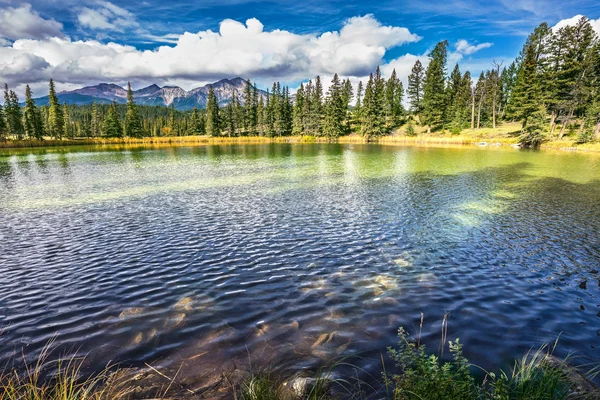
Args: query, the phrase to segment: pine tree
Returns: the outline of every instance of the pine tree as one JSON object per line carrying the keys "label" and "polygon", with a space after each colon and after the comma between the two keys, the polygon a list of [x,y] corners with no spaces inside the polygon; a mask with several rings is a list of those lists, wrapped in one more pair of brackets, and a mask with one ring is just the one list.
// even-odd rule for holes
{"label": "pine tree", "polygon": [[70,116],[66,102],[63,102],[63,107],[62,112],[64,120],[64,128],[63,135],[71,140],[74,136],[74,132],[72,124],[71,126],[71,121]]}
{"label": "pine tree", "polygon": [[25,94],[26,98],[24,114],[25,128],[25,133],[29,138],[33,138],[39,140],[43,140],[43,123],[41,114],[32,97],[32,93],[29,85],[26,86]]}
{"label": "pine tree", "polygon": [[135,104],[133,92],[131,88],[131,84],[128,81],[127,104],[127,109],[125,119],[125,136],[130,137],[136,138],[140,138],[144,136],[143,126],[137,105]]}
{"label": "pine tree", "polygon": [[456,64],[453,70],[450,75],[447,86],[446,91],[446,98],[447,102],[446,109],[447,113],[444,117],[445,124],[450,124],[454,120],[455,104],[455,100],[462,82],[462,75],[458,64]]}
{"label": "pine tree", "polygon": [[4,110],[1,104],[0,105],[0,140],[5,140],[8,133],[7,132],[6,119],[5,115]]}
{"label": "pine tree", "polygon": [[220,136],[220,131],[219,108],[218,103],[212,85],[209,88],[206,111],[206,134],[210,136]]}
{"label": "pine tree", "polygon": [[438,43],[434,49],[430,54],[430,62],[426,70],[423,88],[422,108],[423,122],[428,128],[428,133],[433,128],[438,128],[442,126],[447,105],[445,89],[447,51],[448,41],[443,41]]}
{"label": "pine tree", "polygon": [[371,74],[366,87],[364,101],[361,112],[361,133],[368,139],[374,136],[379,136],[384,135],[387,131],[385,125],[385,82],[381,75],[379,67],[378,67],[375,75]]}
{"label": "pine tree", "polygon": [[314,132],[312,130],[312,125],[311,121],[312,117],[312,100],[313,84],[311,79],[307,84],[305,89],[305,93],[304,112],[303,111],[304,119],[304,126],[303,133],[310,135],[314,135]]}
{"label": "pine tree", "polygon": [[355,106],[353,115],[355,124],[360,126],[362,120],[362,116],[361,115],[362,111],[363,93],[364,93],[362,81],[359,81],[357,89],[357,100]]}
{"label": "pine tree", "polygon": [[92,106],[92,110],[90,128],[90,132],[92,137],[98,137],[101,135],[102,127],[102,123],[100,115],[99,116],[98,106],[96,102],[94,102]]}
{"label": "pine tree", "polygon": [[8,133],[18,140],[22,139],[24,134],[23,117],[18,97],[14,91],[9,89],[7,84],[5,84],[5,91],[4,95],[5,99],[5,116]]}
{"label": "pine tree", "polygon": [[408,83],[407,94],[409,99],[411,111],[417,115],[420,115],[422,110],[423,88],[425,78],[425,74],[424,69],[420,60],[417,60],[414,65],[412,69],[411,73],[408,77]]}
{"label": "pine tree", "polygon": [[344,117],[344,133],[346,134],[350,133],[351,129],[351,122],[352,124],[351,118],[352,116],[350,112],[350,104],[353,98],[353,88],[349,77],[343,84],[342,97],[343,101]]}
{"label": "pine tree", "polygon": [[513,117],[522,121],[523,128],[526,128],[529,119],[534,112],[538,114],[543,104],[542,89],[542,77],[539,71],[540,69],[539,61],[542,55],[542,46],[549,32],[549,28],[546,24],[542,24],[529,36],[519,57],[520,61],[516,77],[515,86],[511,97],[510,112]]}
{"label": "pine tree", "polygon": [[395,69],[394,69],[386,85],[386,92],[385,96],[386,104],[385,110],[389,127],[393,128],[398,126],[403,113],[402,98],[403,100],[403,89],[402,82],[397,77]]}
{"label": "pine tree", "polygon": [[302,82],[296,93],[295,102],[293,108],[293,116],[292,131],[294,135],[303,135],[304,131],[305,121],[305,113],[304,115],[305,107],[305,93],[304,86]]}
{"label": "pine tree", "polygon": [[311,135],[320,136],[323,134],[322,129],[323,101],[323,89],[321,81],[318,75],[315,80],[314,85],[311,92],[309,122]]}
{"label": "pine tree", "polygon": [[204,118],[202,112],[201,114],[195,106],[190,115],[189,123],[187,129],[187,135],[204,135],[205,133]]}
{"label": "pine tree", "polygon": [[467,70],[461,78],[460,83],[456,89],[455,95],[449,110],[450,126],[452,133],[459,134],[461,130],[467,128],[469,125],[471,113],[472,91],[472,82],[470,72]]}
{"label": "pine tree", "polygon": [[56,95],[54,83],[52,79],[50,79],[49,88],[49,106],[48,129],[48,134],[52,137],[56,139],[61,139],[64,131],[64,119],[61,107],[59,103],[58,99]]}
{"label": "pine tree", "polygon": [[264,102],[262,94],[261,93],[257,106],[257,133],[261,136],[265,136],[265,121],[264,117],[265,115],[265,111]]}
{"label": "pine tree", "polygon": [[344,134],[345,130],[344,124],[345,114],[346,110],[344,106],[343,89],[342,85],[337,74],[335,73],[327,94],[324,109],[325,110],[323,122],[323,134],[330,138],[336,138]]}
{"label": "pine tree", "polygon": [[115,103],[113,102],[110,106],[106,117],[104,121],[103,128],[103,136],[110,138],[123,138],[123,131],[121,122],[119,114]]}

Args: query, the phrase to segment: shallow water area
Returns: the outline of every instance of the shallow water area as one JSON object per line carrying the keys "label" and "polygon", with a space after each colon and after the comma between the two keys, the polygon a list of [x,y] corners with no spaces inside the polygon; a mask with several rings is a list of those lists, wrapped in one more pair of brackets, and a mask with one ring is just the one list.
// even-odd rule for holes
{"label": "shallow water area", "polygon": [[538,152],[496,148],[426,148],[377,145],[301,144],[265,144],[107,150],[87,148],[5,150],[0,156],[0,362],[4,364],[23,351],[33,357],[54,337],[54,345],[88,355],[91,365],[102,366],[111,360],[138,367],[150,363],[175,368],[185,361],[187,376],[251,362],[289,371],[315,367],[338,356],[359,354],[367,359],[365,369],[376,374],[380,352],[395,344],[398,326],[416,334],[421,312],[425,313],[424,342],[437,349],[443,315],[449,311],[449,339],[460,337],[470,361],[487,369],[503,366],[529,349],[559,338],[559,353],[577,352],[588,362],[600,362],[600,155]]}

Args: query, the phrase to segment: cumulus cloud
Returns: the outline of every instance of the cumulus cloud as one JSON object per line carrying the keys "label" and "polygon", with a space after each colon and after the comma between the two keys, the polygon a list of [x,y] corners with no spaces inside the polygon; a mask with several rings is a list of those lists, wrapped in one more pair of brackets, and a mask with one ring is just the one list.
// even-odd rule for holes
{"label": "cumulus cloud", "polygon": [[[552,30],[555,32],[564,27],[576,25],[580,19],[585,16],[579,14],[567,19],[562,20],[552,27]],[[595,32],[600,35],[600,18],[594,20],[590,18],[590,23]]]}
{"label": "cumulus cloud", "polygon": [[475,53],[483,49],[491,47],[493,44],[488,42],[484,43],[476,44],[470,44],[467,40],[461,39],[455,45],[456,52],[465,55],[470,55]]}
{"label": "cumulus cloud", "polygon": [[29,39],[43,39],[49,37],[62,37],[62,24],[53,19],[45,19],[32,9],[30,4],[24,4],[17,8],[0,6],[0,45],[6,45],[9,40],[28,38]]}
{"label": "cumulus cloud", "polygon": [[[48,80],[51,76],[58,82],[87,84],[103,81],[154,81],[165,83],[177,81],[208,81],[226,76],[278,79],[285,81],[298,81],[308,76],[327,75],[337,72],[344,76],[363,76],[383,62],[383,57],[388,49],[407,43],[417,41],[421,38],[403,27],[384,26],[371,15],[347,19],[340,30],[318,34],[302,35],[283,30],[265,31],[262,23],[253,17],[244,24],[230,19],[222,21],[218,33],[208,30],[180,35],[173,46],[161,46],[155,49],[142,51],[130,46],[113,43],[102,43],[96,40],[84,40],[76,41],[69,38],[21,39],[16,41],[9,47],[0,47],[0,82],[7,81],[13,84],[34,83],[33,79]],[[100,30],[105,22],[101,18],[87,24],[95,24]],[[118,26],[113,19],[107,18],[106,23]],[[108,9],[114,14],[119,10]]]}
{"label": "cumulus cloud", "polygon": [[93,30],[101,30],[122,32],[128,28],[137,28],[139,25],[134,15],[127,10],[106,1],[98,1],[95,7],[82,7],[77,17],[79,25],[83,28],[89,28]]}

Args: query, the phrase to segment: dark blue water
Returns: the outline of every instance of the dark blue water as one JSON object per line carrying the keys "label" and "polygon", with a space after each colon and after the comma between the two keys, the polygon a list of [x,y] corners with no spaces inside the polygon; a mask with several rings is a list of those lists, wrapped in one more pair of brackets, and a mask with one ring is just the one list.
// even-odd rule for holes
{"label": "dark blue water", "polygon": [[86,355],[92,366],[101,367],[111,360],[140,367],[146,362],[175,368],[185,362],[188,376],[207,369],[230,368],[248,361],[284,369],[312,368],[338,356],[361,354],[363,368],[376,374],[386,347],[395,344],[398,326],[415,334],[422,311],[426,316],[422,339],[433,349],[438,349],[443,315],[449,311],[449,339],[460,337],[470,361],[487,369],[506,365],[532,347],[553,341],[560,335],[558,354],[577,353],[583,362],[600,362],[600,157],[593,155],[524,152],[516,150],[407,148],[372,145],[285,145],[281,144],[108,151],[65,149],[54,152],[17,151],[0,155],[0,363],[5,364],[24,353],[33,357],[53,338],[55,347]]}

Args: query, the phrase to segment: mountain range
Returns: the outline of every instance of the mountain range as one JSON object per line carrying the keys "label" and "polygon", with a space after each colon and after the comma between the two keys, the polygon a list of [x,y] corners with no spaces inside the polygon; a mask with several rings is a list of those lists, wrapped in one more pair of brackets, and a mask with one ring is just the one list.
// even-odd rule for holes
{"label": "mountain range", "polygon": [[[160,106],[173,106],[178,110],[188,110],[196,107],[201,109],[206,107],[210,84],[187,91],[177,86],[166,86],[160,87],[155,84],[133,91],[135,101],[137,105]],[[127,90],[119,85],[106,83],[101,83],[94,86],[89,86],[74,90],[57,93],[58,101],[62,103],[81,105],[93,104],[95,102],[99,104],[107,104],[114,102],[121,104],[125,104],[127,100]],[[220,106],[224,106],[230,102],[234,91],[242,104],[246,101],[244,95],[246,80],[240,77],[232,79],[223,79],[212,84],[213,90]],[[49,101],[48,96],[35,99],[37,105],[47,105]],[[265,96],[266,92],[259,90],[259,95]]]}

